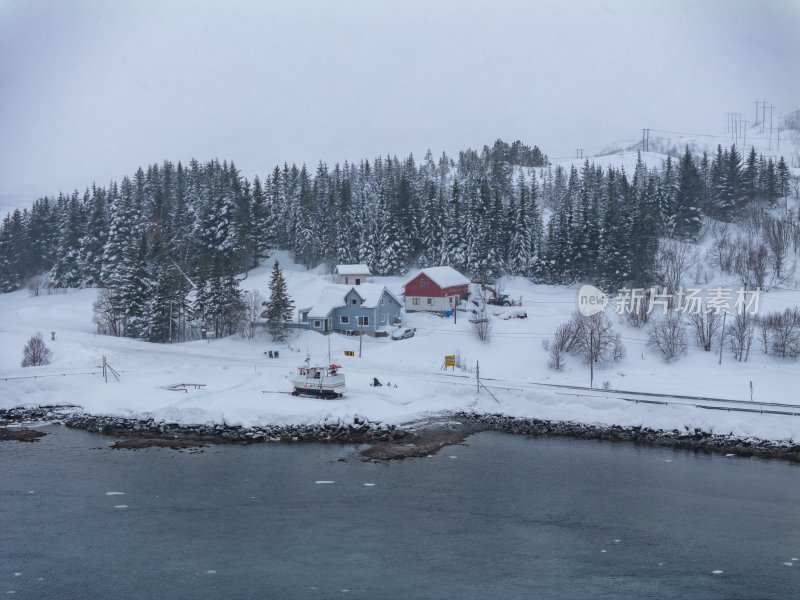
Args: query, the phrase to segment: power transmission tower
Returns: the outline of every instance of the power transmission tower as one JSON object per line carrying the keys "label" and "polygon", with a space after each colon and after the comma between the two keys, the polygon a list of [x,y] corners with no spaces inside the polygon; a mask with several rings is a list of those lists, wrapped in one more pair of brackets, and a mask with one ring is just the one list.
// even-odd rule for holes
{"label": "power transmission tower", "polygon": [[642,131],[643,136],[642,139],[642,152],[649,152],[649,136],[650,128],[643,128]]}
{"label": "power transmission tower", "polygon": [[762,111],[761,130],[762,135],[764,132],[765,115],[766,105],[766,100],[762,100]]}
{"label": "power transmission tower", "polygon": [[743,133],[743,148],[746,147],[746,137],[748,124],[750,124],[750,121],[746,120],[742,120],[744,121],[740,121],[743,125],[742,129]]}

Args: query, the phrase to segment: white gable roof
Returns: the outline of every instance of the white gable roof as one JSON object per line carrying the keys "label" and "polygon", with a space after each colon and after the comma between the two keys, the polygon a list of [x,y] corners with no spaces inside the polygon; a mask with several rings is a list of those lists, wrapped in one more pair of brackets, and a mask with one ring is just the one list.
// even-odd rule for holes
{"label": "white gable roof", "polygon": [[[305,309],[301,309],[301,312],[308,312],[309,317],[316,318],[322,318],[327,317],[334,308],[346,306],[345,299],[352,289],[362,298],[362,307],[367,308],[373,308],[377,306],[384,291],[397,300],[385,286],[376,284],[366,283],[358,286],[342,285],[329,285],[324,288],[319,298],[312,307]],[[401,304],[398,299],[398,304]]]}
{"label": "white gable roof", "polygon": [[469,285],[471,281],[450,266],[436,266],[422,269],[410,278],[405,281],[404,286],[421,274],[424,274],[441,288],[446,288],[464,285]]}
{"label": "white gable roof", "polygon": [[362,274],[369,275],[370,271],[368,266],[364,264],[346,264],[344,265],[337,265],[335,269],[335,273],[342,275],[358,275]]}

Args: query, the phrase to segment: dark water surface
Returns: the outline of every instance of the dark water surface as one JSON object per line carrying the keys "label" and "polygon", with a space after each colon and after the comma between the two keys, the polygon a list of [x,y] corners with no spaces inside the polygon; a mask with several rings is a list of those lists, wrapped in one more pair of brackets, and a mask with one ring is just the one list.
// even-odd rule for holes
{"label": "dark water surface", "polygon": [[0,597],[105,599],[306,598],[800,598],[800,550],[800,467],[785,462],[725,457],[600,442],[481,433],[432,457],[378,464],[360,462],[356,447],[305,443],[210,447],[200,454],[163,449],[109,451],[113,438],[53,426],[39,443],[0,443]]}

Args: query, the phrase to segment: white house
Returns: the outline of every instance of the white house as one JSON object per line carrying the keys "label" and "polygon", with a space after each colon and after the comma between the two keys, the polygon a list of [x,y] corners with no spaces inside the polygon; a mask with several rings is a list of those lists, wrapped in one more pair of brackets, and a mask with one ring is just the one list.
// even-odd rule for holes
{"label": "white house", "polygon": [[364,264],[352,264],[350,265],[337,265],[334,271],[335,279],[336,283],[348,285],[360,285],[366,282],[367,278],[370,274],[370,271],[368,266]]}

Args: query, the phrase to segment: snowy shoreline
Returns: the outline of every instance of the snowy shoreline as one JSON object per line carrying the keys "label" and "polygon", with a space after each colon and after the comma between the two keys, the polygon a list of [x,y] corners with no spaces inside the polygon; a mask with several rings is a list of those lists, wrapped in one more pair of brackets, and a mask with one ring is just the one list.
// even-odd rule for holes
{"label": "snowy shoreline", "polygon": [[[379,444],[398,444],[397,450],[392,458],[420,456],[419,446],[431,448],[424,453],[432,453],[449,444],[424,445],[426,437],[435,436],[446,430],[467,435],[483,431],[528,435],[545,435],[615,442],[622,442],[692,451],[800,462],[800,446],[790,441],[770,440],[714,434],[697,429],[663,430],[637,426],[595,425],[566,421],[554,421],[487,413],[457,412],[434,415],[423,421],[396,425],[355,419],[351,424],[342,422],[319,424],[271,425],[248,427],[223,424],[203,425],[190,425],[98,415],[89,415],[70,407],[18,407],[0,411],[0,422],[6,425],[51,423],[122,438],[150,437],[160,439],[192,440],[201,443],[325,442]],[[459,443],[456,436],[451,443]]]}

